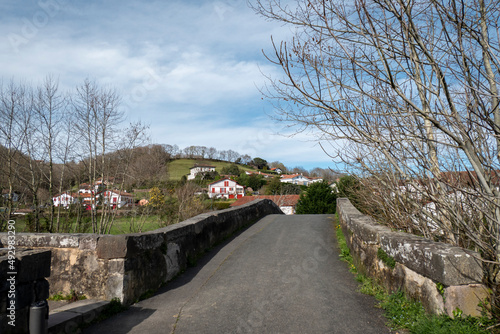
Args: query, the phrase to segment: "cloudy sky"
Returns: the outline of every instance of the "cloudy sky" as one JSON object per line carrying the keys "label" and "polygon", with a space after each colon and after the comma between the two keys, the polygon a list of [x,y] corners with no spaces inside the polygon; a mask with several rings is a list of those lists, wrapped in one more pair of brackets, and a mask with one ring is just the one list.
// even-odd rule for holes
{"label": "cloudy sky", "polygon": [[291,138],[281,135],[283,124],[275,124],[268,116],[274,112],[268,100],[263,100],[258,88],[263,86],[266,80],[262,74],[280,76],[279,70],[265,59],[261,51],[271,49],[270,37],[280,40],[290,35],[288,28],[256,16],[244,0],[205,1],[201,0],[138,1],[14,0],[2,0],[0,4],[0,59],[0,75],[4,81],[12,79],[38,83],[49,74],[58,78],[61,90],[70,90],[82,83],[85,78],[95,79],[98,83],[115,87],[122,95],[122,105],[130,121],[141,120],[150,126],[150,132],[153,143],[177,145],[182,148],[192,145],[212,146],[220,150],[231,150],[272,161],[280,161],[289,167],[301,166],[307,169],[315,167],[336,167],[311,137],[303,134]]}

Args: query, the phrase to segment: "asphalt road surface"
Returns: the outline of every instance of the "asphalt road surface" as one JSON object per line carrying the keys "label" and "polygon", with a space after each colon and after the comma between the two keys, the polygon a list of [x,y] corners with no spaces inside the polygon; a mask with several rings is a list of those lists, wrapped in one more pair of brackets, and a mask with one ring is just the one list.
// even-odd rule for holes
{"label": "asphalt road surface", "polygon": [[131,306],[128,310],[84,330],[84,333],[232,333],[364,333],[390,333],[381,310],[375,307],[375,299],[357,292],[357,285],[352,274],[348,271],[347,264],[339,259],[332,215],[270,215],[259,221],[233,239],[214,249],[191,268],[168,284],[154,296]]}

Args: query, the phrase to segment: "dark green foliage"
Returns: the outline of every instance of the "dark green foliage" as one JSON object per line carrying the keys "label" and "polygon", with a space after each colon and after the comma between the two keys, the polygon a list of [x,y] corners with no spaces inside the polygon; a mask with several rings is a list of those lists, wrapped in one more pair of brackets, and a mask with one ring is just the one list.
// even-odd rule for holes
{"label": "dark green foliage", "polygon": [[336,212],[336,201],[337,195],[332,189],[326,181],[311,184],[308,188],[305,194],[301,195],[296,207],[296,214],[327,214]]}
{"label": "dark green foliage", "polygon": [[213,202],[212,209],[215,210],[222,210],[230,208],[230,204],[232,203],[226,202]]}
{"label": "dark green foliage", "polygon": [[274,177],[269,183],[266,188],[266,195],[291,195],[295,194],[297,195],[302,193],[301,187],[298,185],[293,184],[289,183],[285,183],[281,182],[279,177]]}
{"label": "dark green foliage", "polygon": [[398,291],[398,292],[387,296],[387,297],[380,305],[385,311],[385,315],[388,319],[390,321],[391,327],[396,329],[405,328],[411,329],[419,322],[425,319],[426,315],[425,310],[420,303],[407,299],[403,291]]}
{"label": "dark green foliage", "polygon": [[338,192],[338,198],[348,198],[353,205],[360,210],[360,202],[358,193],[360,189],[360,183],[356,176],[351,175],[347,176],[342,176],[336,184]]}
{"label": "dark green foliage", "polygon": [[259,175],[251,174],[253,175],[248,175],[244,173],[242,173],[237,179],[238,184],[239,184],[245,187],[249,187],[253,189],[254,191],[258,191],[266,182],[263,177],[263,176]]}
{"label": "dark green foliage", "polygon": [[394,268],[396,263],[395,259],[387,254],[382,248],[379,248],[377,252],[377,255],[379,259],[389,267],[392,268]]}
{"label": "dark green foliage", "polygon": [[420,334],[447,334],[451,333],[456,334],[477,334],[496,333],[485,329],[490,325],[494,324],[494,322],[487,318],[478,318],[469,316],[465,317],[460,317],[453,319],[446,315],[440,315],[438,316],[427,316],[425,321],[418,322],[412,329],[411,333]]}
{"label": "dark green foliage", "polygon": [[300,195],[302,192],[302,187],[306,187],[290,183],[284,183],[280,182],[281,184],[281,194],[292,195]]}
{"label": "dark green foliage", "polygon": [[279,177],[274,177],[269,183],[266,188],[266,190],[265,194],[268,195],[273,195],[280,194],[281,190],[281,186],[282,182],[281,182]]}
{"label": "dark green foliage", "polygon": [[221,173],[222,175],[226,175],[239,176],[241,173],[241,171],[236,164],[231,164],[230,166],[224,167],[221,169]]}
{"label": "dark green foliage", "polygon": [[257,157],[256,156],[249,164],[249,165],[257,167],[259,169],[268,169],[268,165],[267,161],[261,158]]}
{"label": "dark green foliage", "polygon": [[202,172],[197,174],[194,180],[195,183],[200,186],[203,187],[207,186],[210,183],[221,178],[217,171],[210,171],[208,172]]}
{"label": "dark green foliage", "polygon": [[336,234],[338,242],[338,246],[340,250],[340,254],[339,256],[342,260],[348,262],[351,266],[353,259],[350,253],[350,249],[348,248],[345,237],[343,233],[340,225],[336,225]]}

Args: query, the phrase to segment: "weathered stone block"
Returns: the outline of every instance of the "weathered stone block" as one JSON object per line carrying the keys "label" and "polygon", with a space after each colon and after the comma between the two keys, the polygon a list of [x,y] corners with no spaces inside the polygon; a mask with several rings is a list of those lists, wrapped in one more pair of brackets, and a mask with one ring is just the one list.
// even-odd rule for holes
{"label": "weathered stone block", "polygon": [[79,293],[83,293],[88,298],[104,298],[104,287],[108,274],[107,260],[98,259],[95,251],[81,250],[77,248],[54,248],[52,261],[53,263],[52,275],[48,280],[50,284],[50,293],[53,294],[61,292],[69,294],[72,289]]}
{"label": "weathered stone block", "polygon": [[482,270],[481,266],[475,258],[460,248],[441,243],[435,242],[403,233],[392,233],[390,234],[381,235],[380,242],[381,248],[398,262],[403,264],[409,268],[429,278],[446,286],[469,284],[480,282],[482,277]]}
{"label": "weathered stone block", "polygon": [[125,259],[110,259],[108,264],[109,268],[109,274],[124,274],[125,270]]}
{"label": "weathered stone block", "polygon": [[168,243],[167,247],[167,251],[165,255],[165,259],[167,272],[166,281],[169,281],[177,275],[181,270],[181,263],[179,260],[180,252],[180,248],[177,244],[173,243]]}
{"label": "weathered stone block", "polygon": [[398,264],[398,266],[402,269],[404,277],[403,284],[403,289],[407,294],[409,296],[415,300],[420,300],[427,312],[438,314],[444,312],[444,303],[443,298],[439,292],[435,282],[428,278],[402,265]]}
{"label": "weathered stone block", "polygon": [[444,295],[446,301],[444,306],[448,315],[453,317],[453,312],[457,307],[466,314],[474,316],[481,316],[481,308],[478,304],[489,297],[488,291],[484,285],[480,284],[469,284],[471,285],[455,286],[446,287]]}
{"label": "weathered stone block", "polygon": [[109,275],[109,276],[106,283],[105,289],[105,299],[110,300],[114,298],[118,298],[120,301],[124,302],[124,285],[127,278],[125,275],[121,274],[115,274],[117,273]]}
{"label": "weathered stone block", "polygon": [[96,249],[98,258],[104,259],[121,258],[125,258],[127,255],[129,239],[129,235],[107,235],[102,237],[98,240]]}
{"label": "weathered stone block", "polygon": [[89,250],[93,251],[96,250],[99,237],[98,235],[92,234],[94,235],[82,236],[79,240],[79,249],[82,250]]}

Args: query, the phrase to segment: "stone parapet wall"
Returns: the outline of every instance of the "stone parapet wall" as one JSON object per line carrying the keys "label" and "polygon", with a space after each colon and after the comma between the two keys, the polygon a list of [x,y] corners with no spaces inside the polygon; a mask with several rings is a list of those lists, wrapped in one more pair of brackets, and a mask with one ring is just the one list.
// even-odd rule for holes
{"label": "stone parapet wall", "polygon": [[409,297],[421,301],[427,311],[433,313],[446,313],[452,316],[455,309],[459,308],[465,314],[480,315],[481,308],[477,305],[488,297],[488,289],[481,283],[482,269],[478,254],[446,244],[425,239],[414,235],[393,231],[388,227],[378,224],[370,217],[362,214],[345,198],[339,198],[336,203],[341,227],[356,265],[362,273],[375,278],[390,291],[403,290]]}
{"label": "stone parapet wall", "polygon": [[[269,214],[282,214],[281,210],[270,200],[258,200],[239,207],[199,215],[182,222],[153,231],[142,233],[118,235],[78,234],[47,234],[17,233],[16,238],[17,246],[52,250],[51,276],[48,280],[50,284],[50,293],[54,294],[59,292],[68,293],[73,290],[84,295],[88,298],[109,300],[118,297],[124,304],[132,304],[144,294],[157,289],[177,275],[206,251],[244,227]],[[7,242],[7,233],[0,233],[0,247]]]}

